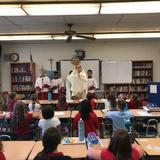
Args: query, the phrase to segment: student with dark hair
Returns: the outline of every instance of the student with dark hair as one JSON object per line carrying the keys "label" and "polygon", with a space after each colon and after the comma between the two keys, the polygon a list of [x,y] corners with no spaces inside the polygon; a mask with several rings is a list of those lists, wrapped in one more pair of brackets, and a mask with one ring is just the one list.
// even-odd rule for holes
{"label": "student with dark hair", "polygon": [[58,103],[56,107],[56,110],[61,111],[63,111],[68,110],[69,106],[67,102],[66,101],[66,96],[64,94],[60,94],[58,101]]}
{"label": "student with dark hair", "polygon": [[58,100],[60,93],[61,95],[64,91],[64,83],[61,77],[60,76],[58,71],[55,71],[54,74],[54,76],[52,80],[51,81],[51,86],[53,97],[54,100]]}
{"label": "student with dark hair", "polygon": [[14,109],[15,105],[17,102],[17,96],[16,92],[12,92],[9,96],[8,110],[8,112],[12,113]]}
{"label": "student with dark hair", "polygon": [[44,134],[43,137],[42,143],[44,148],[43,149],[42,151],[38,153],[34,159],[35,160],[71,160],[72,158],[68,156],[64,156],[63,152],[58,152],[57,147],[58,149],[58,146],[61,142],[61,136],[60,132],[57,128],[51,127],[47,129]]}
{"label": "student with dark hair", "polygon": [[25,103],[21,102],[17,102],[15,106],[12,119],[13,131],[17,133],[18,135],[24,137],[22,136],[27,137],[30,132],[29,125],[31,123],[33,115],[32,117],[32,113],[28,113],[26,110],[26,106]]}
{"label": "student with dark hair", "polygon": [[80,119],[81,117],[84,122],[85,130],[85,136],[87,136],[89,132],[96,132],[94,133],[98,134],[98,130],[99,126],[98,119],[95,113],[91,108],[90,101],[86,100],[83,100],[80,104],[80,109],[78,113],[76,115],[74,119],[73,125],[74,133],[77,134],[78,128],[78,122]]}
{"label": "student with dark hair", "polygon": [[43,106],[42,109],[42,115],[43,119],[40,119],[38,125],[42,130],[42,136],[46,130],[51,127],[56,127],[60,128],[60,121],[59,119],[54,117],[54,108],[52,106],[46,105],[48,106]]}
{"label": "student with dark hair", "polygon": [[126,131],[122,129],[115,130],[110,140],[108,148],[99,149],[89,148],[88,151],[88,157],[93,159],[100,160],[138,160],[142,157],[144,153],[143,149],[139,146],[135,144],[131,144],[129,136],[127,131]]}
{"label": "student with dark hair", "polygon": [[92,70],[88,70],[87,72],[88,78],[88,92],[92,94],[93,98],[95,98],[95,93],[97,88],[98,88],[96,79],[92,77],[92,72],[93,74]]}
{"label": "student with dark hair", "polygon": [[109,93],[108,96],[108,100],[110,103],[109,110],[117,110],[117,104],[115,96],[113,93]]}
{"label": "student with dark hair", "polygon": [[3,152],[3,145],[1,141],[0,142],[0,160],[6,160],[5,156]]}
{"label": "student with dark hair", "polygon": [[88,91],[87,96],[87,98],[90,102],[91,108],[93,111],[96,107],[96,104],[93,96],[91,92],[90,94]]}
{"label": "student with dark hair", "polygon": [[41,110],[41,106],[38,101],[38,96],[36,94],[32,94],[31,97],[32,102],[30,103],[29,103],[28,107],[30,112],[39,111]]}
{"label": "student with dark hair", "polygon": [[127,111],[125,111],[126,106],[126,102],[123,100],[118,100],[118,111],[112,111],[106,112],[105,116],[108,118],[112,119],[113,123],[113,130],[120,129],[126,129],[127,131],[128,124],[129,126],[131,116],[132,116],[131,112]]}
{"label": "student with dark hair", "polygon": [[133,93],[132,98],[128,103],[128,108],[131,109],[137,109],[142,108],[142,102],[143,101],[139,100],[139,98],[137,94],[134,94]]}

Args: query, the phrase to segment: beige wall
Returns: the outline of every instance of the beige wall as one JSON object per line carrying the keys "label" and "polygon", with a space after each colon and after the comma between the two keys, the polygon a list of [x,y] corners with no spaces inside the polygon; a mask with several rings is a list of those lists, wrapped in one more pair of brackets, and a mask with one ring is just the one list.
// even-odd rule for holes
{"label": "beige wall", "polygon": [[[29,62],[29,56],[31,51],[33,59],[36,64],[37,72],[37,76],[38,74],[38,69],[43,64],[45,69],[50,69],[50,65],[48,61],[50,57],[54,58],[55,60],[53,64],[53,70],[55,67],[55,61],[58,61],[62,59],[70,59],[75,49],[84,49],[86,52],[86,58],[89,59],[112,60],[153,60],[154,67],[153,68],[153,80],[156,81],[160,81],[160,73],[159,69],[160,65],[160,41],[156,40],[143,40],[139,41],[133,40],[135,41],[111,41],[103,42],[75,43],[66,43],[60,42],[54,43],[24,44],[3,44],[2,47],[2,52],[5,53],[11,53],[15,52],[19,53],[20,57],[20,62]],[[10,69],[9,62],[2,62],[2,90],[6,90],[10,91]]]}

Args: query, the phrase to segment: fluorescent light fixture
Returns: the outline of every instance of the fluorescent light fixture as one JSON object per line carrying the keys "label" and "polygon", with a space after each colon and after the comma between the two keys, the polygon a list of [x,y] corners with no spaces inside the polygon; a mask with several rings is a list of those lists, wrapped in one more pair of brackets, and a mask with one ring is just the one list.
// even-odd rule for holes
{"label": "fluorescent light fixture", "polygon": [[97,39],[127,39],[142,38],[160,38],[160,33],[114,33],[110,34],[94,34],[94,37]]}
{"label": "fluorescent light fixture", "polygon": [[18,35],[12,36],[13,35],[9,36],[0,36],[0,41],[13,41],[18,40],[16,41],[23,40],[52,40],[52,39],[51,35]]}
{"label": "fluorescent light fixture", "polygon": [[[56,40],[66,40],[68,36],[53,36],[53,39]],[[76,40],[80,39],[84,39],[82,38],[73,36],[72,39]]]}
{"label": "fluorescent light fixture", "polygon": [[100,4],[87,3],[83,4],[85,3],[81,4],[27,4],[22,6],[25,11],[30,15],[77,15],[98,14],[99,10],[99,8]]}
{"label": "fluorescent light fixture", "polygon": [[112,3],[102,3],[100,14],[128,14],[149,13],[160,13],[160,1],[148,1],[146,2],[128,2]]}
{"label": "fluorescent light fixture", "polygon": [[27,14],[22,10],[21,5],[14,4],[12,5],[7,4],[9,5],[5,5],[1,4],[0,7],[0,16],[23,16]]}

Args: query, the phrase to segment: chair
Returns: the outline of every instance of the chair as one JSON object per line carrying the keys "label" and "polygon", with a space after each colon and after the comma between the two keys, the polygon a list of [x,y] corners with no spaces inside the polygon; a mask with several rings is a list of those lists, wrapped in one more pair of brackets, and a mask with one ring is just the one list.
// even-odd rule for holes
{"label": "chair", "polygon": [[3,141],[11,141],[11,137],[8,135],[0,135],[0,140]]}
{"label": "chair", "polygon": [[158,120],[154,119],[149,119],[147,123],[146,130],[146,136],[157,136],[158,134]]}
{"label": "chair", "polygon": [[112,119],[111,119],[107,117],[105,117],[102,121],[101,125],[101,129],[102,137],[101,135],[102,139],[105,135],[111,136],[113,132],[113,123]]}

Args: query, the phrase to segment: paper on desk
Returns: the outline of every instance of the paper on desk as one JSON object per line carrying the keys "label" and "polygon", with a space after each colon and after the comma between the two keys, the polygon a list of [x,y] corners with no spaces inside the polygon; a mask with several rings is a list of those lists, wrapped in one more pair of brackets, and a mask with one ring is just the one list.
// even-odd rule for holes
{"label": "paper on desk", "polygon": [[55,112],[55,116],[59,116],[64,115],[64,112]]}
{"label": "paper on desk", "polygon": [[150,93],[157,93],[157,85],[150,85]]}
{"label": "paper on desk", "polygon": [[155,151],[160,151],[160,147],[158,146],[148,144],[146,147],[148,149],[157,150]]}
{"label": "paper on desk", "polygon": [[137,111],[137,113],[141,116],[149,116],[150,114],[148,112],[144,111]]}

